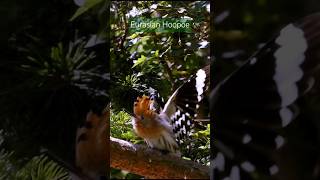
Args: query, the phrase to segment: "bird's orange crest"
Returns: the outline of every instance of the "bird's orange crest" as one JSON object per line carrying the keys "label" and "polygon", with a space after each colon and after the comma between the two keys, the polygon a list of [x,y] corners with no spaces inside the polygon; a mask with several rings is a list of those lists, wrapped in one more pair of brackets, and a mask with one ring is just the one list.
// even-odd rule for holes
{"label": "bird's orange crest", "polygon": [[137,99],[134,104],[134,114],[137,116],[141,117],[141,116],[145,117],[149,117],[150,118],[155,116],[155,112],[152,110],[150,110],[150,104],[153,103],[153,99],[152,101],[149,96],[142,95],[144,96],[140,97],[137,97]]}

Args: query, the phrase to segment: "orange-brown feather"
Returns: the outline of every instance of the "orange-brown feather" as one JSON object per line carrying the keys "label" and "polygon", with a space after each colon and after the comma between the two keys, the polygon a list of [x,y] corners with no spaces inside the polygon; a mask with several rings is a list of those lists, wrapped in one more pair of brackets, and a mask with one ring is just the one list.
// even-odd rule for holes
{"label": "orange-brown feather", "polygon": [[[89,123],[91,126],[87,127],[78,128],[77,132],[76,151],[76,165],[87,175],[93,178],[97,176],[101,176],[106,175],[108,154],[107,145],[108,147],[107,136],[107,124],[109,116],[109,111],[106,111],[102,116],[98,116],[98,115],[91,112],[87,113],[86,123]],[[84,137],[83,139],[79,139],[80,136]]]}
{"label": "orange-brown feather", "polygon": [[[150,104],[154,102],[149,97],[144,95],[145,96],[139,97],[138,96],[137,100],[134,105],[134,114],[136,115],[135,128],[136,132],[140,137],[147,138],[152,138],[157,137],[160,135],[164,128],[163,126],[160,126],[158,121],[154,121],[157,115],[153,110],[150,110]],[[144,121],[146,122],[141,122]]]}

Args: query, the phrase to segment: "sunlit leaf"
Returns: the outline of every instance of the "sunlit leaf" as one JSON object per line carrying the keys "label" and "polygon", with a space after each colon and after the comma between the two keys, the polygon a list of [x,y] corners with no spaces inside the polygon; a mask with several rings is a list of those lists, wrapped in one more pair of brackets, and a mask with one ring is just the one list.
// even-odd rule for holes
{"label": "sunlit leaf", "polygon": [[140,59],[139,57],[138,59],[132,67],[133,68],[144,63],[147,59],[144,55],[141,55]]}
{"label": "sunlit leaf", "polygon": [[84,4],[79,8],[78,9],[75,13],[70,19],[70,21],[72,21],[78,17],[92,8],[105,1],[103,0],[86,0]]}

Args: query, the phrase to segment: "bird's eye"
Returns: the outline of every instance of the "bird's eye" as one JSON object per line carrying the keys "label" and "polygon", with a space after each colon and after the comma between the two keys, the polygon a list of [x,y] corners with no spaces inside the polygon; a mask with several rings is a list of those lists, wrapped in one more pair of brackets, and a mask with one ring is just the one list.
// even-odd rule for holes
{"label": "bird's eye", "polygon": [[141,120],[145,119],[144,118],[143,114],[142,116],[141,114]]}

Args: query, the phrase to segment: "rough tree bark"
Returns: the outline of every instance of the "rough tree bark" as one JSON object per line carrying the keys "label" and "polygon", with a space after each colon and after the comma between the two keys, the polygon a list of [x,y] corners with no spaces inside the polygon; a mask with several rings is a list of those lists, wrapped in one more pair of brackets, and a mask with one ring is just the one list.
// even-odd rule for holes
{"label": "rough tree bark", "polygon": [[149,148],[143,145],[138,145],[132,144],[126,141],[110,137],[110,163],[111,167],[129,171],[136,174],[144,176],[149,179],[159,179],[163,178],[168,179],[209,179],[209,168],[192,161],[184,160],[180,158],[169,155],[163,155],[160,151]]}

